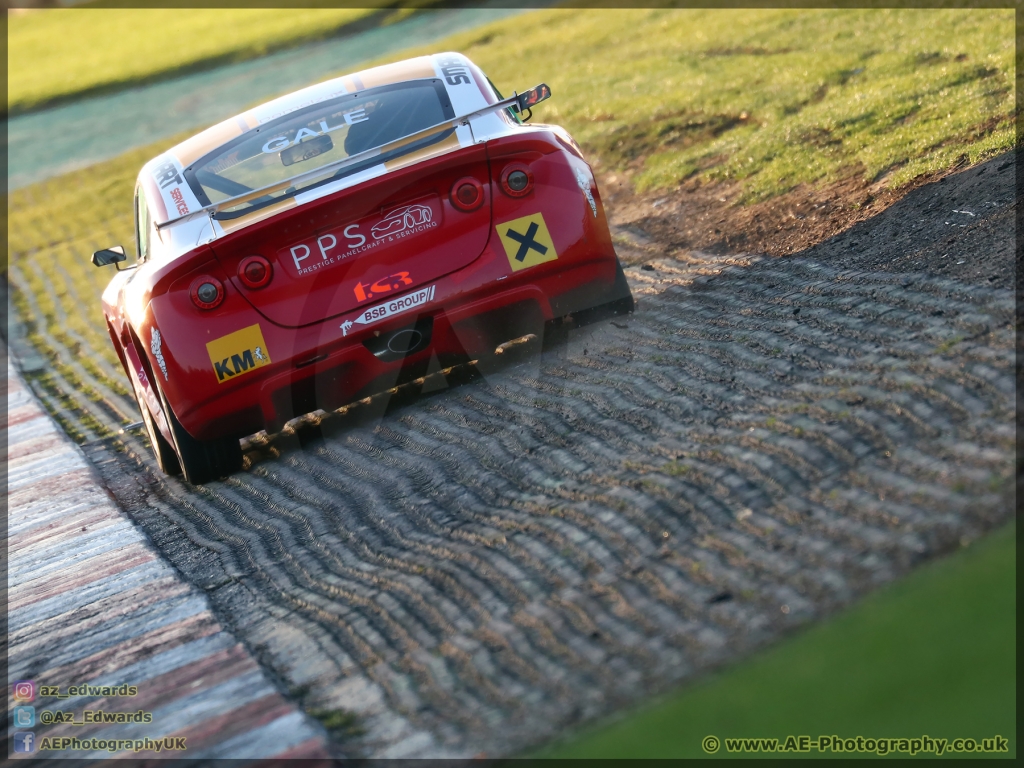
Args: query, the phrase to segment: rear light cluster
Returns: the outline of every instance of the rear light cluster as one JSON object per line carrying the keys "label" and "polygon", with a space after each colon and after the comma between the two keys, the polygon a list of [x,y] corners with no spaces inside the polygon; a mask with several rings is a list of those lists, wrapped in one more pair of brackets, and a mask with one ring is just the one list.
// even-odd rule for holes
{"label": "rear light cluster", "polygon": [[515,198],[520,198],[529,194],[533,187],[533,175],[528,166],[522,163],[509,163],[502,172],[500,179],[501,187],[504,193]]}
{"label": "rear light cluster", "polygon": [[251,256],[242,260],[239,264],[237,273],[242,284],[251,289],[258,289],[267,285],[272,277],[272,267],[269,261],[261,256]]}
{"label": "rear light cluster", "polygon": [[[513,162],[506,166],[501,173],[500,180],[501,189],[507,195],[514,198],[521,198],[531,193],[534,185],[534,178],[529,166],[520,162]],[[452,205],[457,209],[464,212],[470,212],[479,208],[484,203],[484,192],[483,185],[476,179],[472,177],[464,177],[455,182],[452,187],[449,196]]]}
{"label": "rear light cluster", "polygon": [[191,283],[189,291],[192,301],[198,308],[206,310],[212,309],[220,305],[224,299],[225,293],[223,285],[217,278],[207,275],[198,277]]}
{"label": "rear light cluster", "polygon": [[484,192],[482,184],[476,179],[472,177],[465,177],[455,182],[451,190],[450,199],[453,206],[464,213],[474,211],[482,205],[484,200]]}

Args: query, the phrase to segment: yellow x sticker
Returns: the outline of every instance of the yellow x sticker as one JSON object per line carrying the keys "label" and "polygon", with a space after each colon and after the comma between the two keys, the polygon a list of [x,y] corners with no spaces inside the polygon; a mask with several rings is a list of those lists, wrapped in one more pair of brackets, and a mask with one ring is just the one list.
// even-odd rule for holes
{"label": "yellow x sticker", "polygon": [[558,256],[542,214],[540,212],[499,224],[496,228],[506,253],[511,269],[517,271],[556,259]]}

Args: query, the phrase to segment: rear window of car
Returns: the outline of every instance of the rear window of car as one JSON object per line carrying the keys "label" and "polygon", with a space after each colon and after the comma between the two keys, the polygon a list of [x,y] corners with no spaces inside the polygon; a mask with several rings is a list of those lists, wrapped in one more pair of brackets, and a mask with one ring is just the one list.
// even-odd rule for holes
{"label": "rear window of car", "polygon": [[[185,171],[185,176],[203,205],[216,203],[278,183],[423,130],[455,116],[443,84],[439,79],[424,79],[385,86],[349,94],[302,109],[249,131],[201,159]],[[327,169],[324,174],[304,181],[298,188],[291,187],[247,201],[218,214],[216,218],[232,218],[296,193],[351,174],[443,139],[454,129],[448,129],[411,144],[338,171]]]}

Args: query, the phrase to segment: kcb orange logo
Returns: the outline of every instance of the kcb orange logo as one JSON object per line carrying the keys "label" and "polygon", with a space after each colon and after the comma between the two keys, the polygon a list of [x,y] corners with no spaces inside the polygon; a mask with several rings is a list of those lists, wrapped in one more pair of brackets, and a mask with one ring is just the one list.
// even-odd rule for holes
{"label": "kcb orange logo", "polygon": [[353,288],[356,299],[361,302],[375,297],[384,294],[410,286],[413,282],[408,272],[399,272],[381,279],[371,284],[359,283]]}

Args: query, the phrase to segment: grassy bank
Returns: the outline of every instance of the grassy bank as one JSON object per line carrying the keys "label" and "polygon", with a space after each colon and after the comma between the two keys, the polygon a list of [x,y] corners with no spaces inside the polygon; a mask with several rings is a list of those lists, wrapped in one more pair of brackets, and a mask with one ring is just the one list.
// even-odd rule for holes
{"label": "grassy bank", "polygon": [[[687,177],[741,182],[745,202],[767,199],[804,183],[829,182],[852,172],[896,188],[921,175],[1009,150],[1013,143],[1014,19],[1012,10],[708,10],[541,10],[457,35],[408,55],[448,49],[465,51],[506,91],[548,81],[555,98],[538,110],[537,119],[565,124],[605,167],[626,173],[639,191],[670,188]],[[365,9],[308,9],[132,10],[84,8],[51,10],[9,17],[9,107],[16,110],[119,84],[138,84],[175,70],[252,57],[276,48],[327,36],[372,14]],[[311,73],[311,83],[332,73]]]}
{"label": "grassy bank", "polygon": [[[252,58],[277,49],[327,37],[374,14],[376,9],[327,8],[317,9],[191,9],[157,8],[145,9],[77,8],[47,9],[8,17],[8,111],[14,113],[72,97],[146,82],[180,71]],[[366,5],[383,5],[381,0],[370,0]]]}
{"label": "grassy bank", "polygon": [[645,10],[540,11],[518,18],[514,24],[495,24],[440,41],[432,50],[461,50],[476,61],[502,90],[522,89],[543,81],[552,85],[553,99],[538,109],[536,119],[563,124],[608,168],[625,171],[640,190],[667,188],[694,174],[709,180],[742,181],[745,201],[761,200],[787,191],[803,182],[828,182],[852,171],[897,187],[919,175],[997,154],[1013,146],[1014,22],[1013,10]]}
{"label": "grassy bank", "polygon": [[[728,670],[612,724],[600,724],[536,756],[562,758],[708,758],[701,742],[709,734],[722,741],[715,757],[733,757],[723,741],[728,738],[778,738],[782,743],[788,735],[907,738],[972,738],[980,741],[998,734],[1009,739],[1009,751],[991,756],[1006,758],[1016,754],[1015,527],[1014,523],[948,558],[922,567],[896,584],[874,594],[841,615]],[[814,749],[804,755],[787,753],[786,758],[823,756]],[[829,753],[824,756],[859,757],[875,756]]]}
{"label": "grassy bank", "polygon": [[[8,213],[9,262],[6,266],[8,280],[15,288],[10,298],[26,327],[29,341],[50,361],[57,375],[84,396],[95,399],[98,394],[83,387],[73,365],[80,364],[103,385],[118,393],[129,395],[128,383],[107,334],[99,297],[114,272],[95,268],[88,259],[96,249],[120,244],[134,256],[134,223],[131,203],[136,176],[141,165],[158,152],[187,137],[177,136],[154,145],[139,148],[115,159],[15,191],[9,196]],[[66,401],[65,388],[48,373],[41,376],[43,384],[57,401]],[[69,400],[64,407],[75,407]]]}

